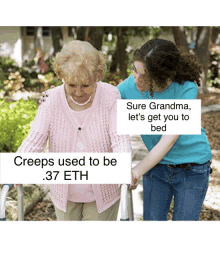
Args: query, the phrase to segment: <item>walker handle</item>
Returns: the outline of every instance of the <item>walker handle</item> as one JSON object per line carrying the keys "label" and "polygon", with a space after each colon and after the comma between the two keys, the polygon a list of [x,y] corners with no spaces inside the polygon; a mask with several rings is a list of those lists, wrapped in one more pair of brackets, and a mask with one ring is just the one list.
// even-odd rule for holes
{"label": "walker handle", "polygon": [[14,185],[15,184],[3,184],[2,187],[3,189],[3,186],[9,186],[9,192],[11,190]]}
{"label": "walker handle", "polygon": [[0,196],[0,221],[4,221],[6,220],[5,215],[6,200],[8,191],[13,187],[13,184],[3,184]]}

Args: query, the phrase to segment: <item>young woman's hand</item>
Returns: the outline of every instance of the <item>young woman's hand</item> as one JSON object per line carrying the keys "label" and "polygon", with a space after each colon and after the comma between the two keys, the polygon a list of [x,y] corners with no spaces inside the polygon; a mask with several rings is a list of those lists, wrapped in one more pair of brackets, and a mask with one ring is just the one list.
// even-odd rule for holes
{"label": "young woman's hand", "polygon": [[[47,91],[46,91],[42,92],[42,93],[40,97],[39,101],[40,105],[41,103],[46,101],[46,97],[49,97],[49,95]],[[55,86],[53,85],[51,85],[50,88],[51,89],[55,88]]]}
{"label": "young woman's hand", "polygon": [[141,177],[147,172],[160,162],[163,158],[171,149],[175,143],[178,139],[180,135],[162,135],[161,139],[146,156],[146,157],[141,161],[133,168],[132,169],[133,174],[139,179]]}
{"label": "young woman's hand", "polygon": [[131,180],[132,178],[131,183],[129,187],[129,190],[133,190],[137,188],[138,184],[138,181],[139,179],[133,171],[131,173]]}

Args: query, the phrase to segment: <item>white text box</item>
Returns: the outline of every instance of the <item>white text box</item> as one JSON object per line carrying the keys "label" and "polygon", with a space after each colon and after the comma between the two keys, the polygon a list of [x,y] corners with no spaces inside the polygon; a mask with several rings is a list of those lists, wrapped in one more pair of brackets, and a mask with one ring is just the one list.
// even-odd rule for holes
{"label": "white text box", "polygon": [[201,134],[201,100],[153,100],[155,99],[147,100],[124,100],[121,99],[117,101],[117,134],[149,134],[153,135],[164,134],[171,135],[180,134],[197,135]]}
{"label": "white text box", "polygon": [[0,184],[124,184],[130,184],[131,178],[131,153],[0,153]]}

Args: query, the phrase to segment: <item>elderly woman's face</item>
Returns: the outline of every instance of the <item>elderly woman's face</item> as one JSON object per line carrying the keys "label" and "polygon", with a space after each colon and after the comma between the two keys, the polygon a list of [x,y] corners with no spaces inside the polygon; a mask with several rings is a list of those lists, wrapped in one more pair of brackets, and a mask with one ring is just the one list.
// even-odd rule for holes
{"label": "elderly woman's face", "polygon": [[[73,100],[81,104],[87,101],[92,94],[94,90],[95,82],[96,81],[95,76],[91,77],[91,78],[86,75],[85,71],[81,71],[81,78],[80,82],[77,83],[73,81],[67,82],[65,81],[65,77],[64,79],[66,91],[69,96],[73,98]],[[84,79],[82,78],[83,76],[84,78]]]}
{"label": "elderly woman's face", "polygon": [[75,101],[81,104],[82,104],[87,101],[92,94],[94,90],[95,83],[94,80],[92,81],[78,84],[74,83],[68,83],[68,85],[65,81],[65,86],[67,94],[73,98],[74,100]]}

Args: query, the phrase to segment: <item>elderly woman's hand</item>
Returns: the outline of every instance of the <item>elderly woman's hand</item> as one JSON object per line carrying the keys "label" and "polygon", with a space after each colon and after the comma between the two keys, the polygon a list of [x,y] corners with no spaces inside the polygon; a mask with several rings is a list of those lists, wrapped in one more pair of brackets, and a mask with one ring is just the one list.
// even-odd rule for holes
{"label": "elderly woman's hand", "polygon": [[[40,105],[41,103],[46,101],[46,97],[50,96],[49,95],[47,91],[44,91],[44,93],[43,91],[39,100]],[[55,88],[55,86],[53,85],[51,85],[50,88],[51,89]]]}

